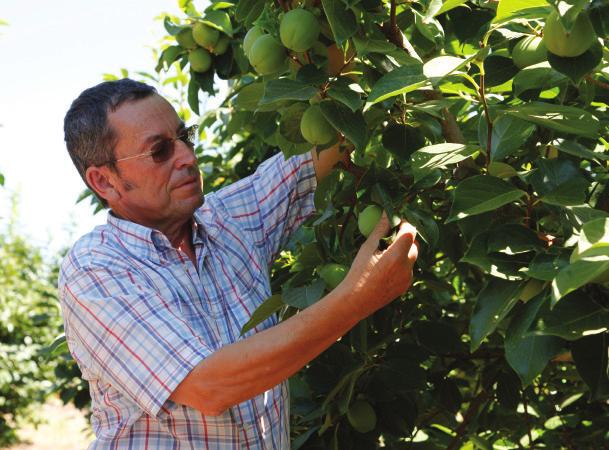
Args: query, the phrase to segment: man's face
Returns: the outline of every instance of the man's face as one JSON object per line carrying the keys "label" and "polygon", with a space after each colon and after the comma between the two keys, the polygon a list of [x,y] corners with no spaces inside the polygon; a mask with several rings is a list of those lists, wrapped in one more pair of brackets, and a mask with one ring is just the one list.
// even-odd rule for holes
{"label": "man's face", "polygon": [[[174,153],[166,162],[155,162],[151,155],[116,162],[116,171],[111,174],[113,184],[117,192],[117,197],[108,204],[119,216],[137,223],[164,231],[168,227],[173,227],[190,219],[195,209],[203,203],[202,182],[195,155],[191,148],[180,139],[173,141]],[[183,131],[184,126],[171,105],[161,97],[156,94],[143,99],[125,103],[108,115],[108,122],[116,134],[115,159],[120,159],[138,155],[157,149],[164,139],[174,139]]]}

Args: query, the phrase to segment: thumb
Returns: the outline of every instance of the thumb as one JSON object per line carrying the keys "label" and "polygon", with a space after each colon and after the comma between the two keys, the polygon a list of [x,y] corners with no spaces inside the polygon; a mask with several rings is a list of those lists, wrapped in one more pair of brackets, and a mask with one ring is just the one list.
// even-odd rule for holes
{"label": "thumb", "polygon": [[405,221],[403,221],[400,226],[397,234],[389,248],[388,251],[394,252],[392,251],[402,252],[408,255],[412,246],[415,245],[417,249],[415,249],[415,255],[417,253],[416,250],[418,250],[418,244],[416,241],[417,231],[415,227],[411,224]]}
{"label": "thumb", "polygon": [[372,253],[378,250],[379,241],[386,236],[390,229],[390,225],[388,217],[384,210],[381,217],[373,230],[369,235],[363,246],[367,248]]}

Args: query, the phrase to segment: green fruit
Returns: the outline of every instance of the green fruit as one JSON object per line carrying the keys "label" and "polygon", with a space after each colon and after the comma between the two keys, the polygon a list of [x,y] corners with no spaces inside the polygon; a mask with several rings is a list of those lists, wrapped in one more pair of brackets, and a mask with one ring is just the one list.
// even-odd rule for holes
{"label": "green fruit", "polygon": [[301,119],[300,126],[300,130],[306,141],[314,145],[323,145],[328,143],[334,139],[336,135],[336,131],[332,126],[325,118],[319,105],[311,105],[304,113]]}
{"label": "green fruit", "polygon": [[212,52],[216,55],[220,55],[224,54],[227,50],[229,46],[230,42],[230,38],[228,36],[224,35],[220,37],[220,38],[214,47],[213,46]]}
{"label": "green fruit", "polygon": [[340,264],[332,263],[328,263],[319,270],[319,274],[329,288],[333,289],[337,287],[343,280],[347,274],[348,270],[346,266]]}
{"label": "green fruit", "polygon": [[278,72],[280,70],[285,66],[286,58],[285,48],[272,36],[267,34],[259,37],[252,46],[249,53],[249,61],[256,71],[261,75],[266,75]]}
{"label": "green fruit", "polygon": [[547,59],[547,50],[542,38],[538,36],[529,36],[519,41],[515,46],[512,52],[513,61],[516,66],[521,69],[536,64],[543,62]]}
{"label": "green fruit", "polygon": [[525,286],[520,294],[520,298],[523,302],[527,302],[541,292],[545,286],[546,283],[543,281],[535,279],[530,279]]}
{"label": "green fruit", "polygon": [[320,32],[320,26],[316,17],[310,12],[301,8],[297,8],[286,13],[281,20],[280,27],[280,39],[284,46],[297,52],[304,52],[313,46],[317,40]]}
{"label": "green fruit", "polygon": [[192,30],[190,27],[186,27],[180,30],[176,36],[176,41],[182,48],[187,49],[194,49],[198,46],[194,39]]}
{"label": "green fruit", "polygon": [[264,30],[258,26],[254,26],[247,32],[244,38],[243,43],[243,49],[245,54],[249,59],[249,53],[254,43],[257,39],[265,34]]}
{"label": "green fruit", "polygon": [[358,219],[358,228],[362,235],[366,236],[367,238],[374,229],[379,221],[382,215],[382,210],[379,206],[373,205],[369,205],[359,214]]}
{"label": "green fruit", "polygon": [[209,70],[211,66],[212,62],[212,58],[209,52],[202,48],[198,48],[190,51],[188,57],[190,65],[193,71],[198,72],[205,72]]}
{"label": "green fruit", "polygon": [[361,433],[366,433],[372,431],[376,426],[377,419],[376,414],[372,406],[367,401],[359,400],[351,405],[347,413],[348,421],[355,430]]}
{"label": "green fruit", "polygon": [[545,27],[543,40],[548,50],[554,54],[561,57],[575,57],[580,55],[590,48],[597,38],[592,24],[588,16],[585,12],[581,12],[577,18],[570,33],[565,30],[557,12],[553,11],[547,18]]}
{"label": "green fruit", "polygon": [[193,28],[193,37],[196,43],[202,47],[209,50],[215,46],[220,36],[220,31],[205,24],[197,21]]}

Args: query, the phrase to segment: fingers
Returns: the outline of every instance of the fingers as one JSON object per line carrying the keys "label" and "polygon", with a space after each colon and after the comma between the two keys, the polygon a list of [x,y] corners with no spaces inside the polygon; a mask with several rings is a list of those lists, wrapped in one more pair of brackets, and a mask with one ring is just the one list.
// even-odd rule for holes
{"label": "fingers", "polygon": [[417,231],[414,226],[407,222],[402,222],[395,238],[388,251],[395,252],[397,253],[399,258],[403,258],[414,263],[418,255],[418,242],[416,242]]}
{"label": "fingers", "polygon": [[366,247],[370,252],[375,252],[378,248],[378,244],[380,239],[384,238],[390,230],[390,226],[389,219],[384,211],[379,221],[376,226],[370,234],[365,242],[362,247]]}

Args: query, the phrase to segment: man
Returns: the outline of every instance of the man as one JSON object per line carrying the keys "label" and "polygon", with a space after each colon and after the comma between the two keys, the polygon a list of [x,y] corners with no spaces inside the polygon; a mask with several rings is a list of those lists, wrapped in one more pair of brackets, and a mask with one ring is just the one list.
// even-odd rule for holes
{"label": "man", "polygon": [[59,289],[68,346],[90,386],[92,401],[92,424],[97,437],[89,449],[289,449],[289,406],[286,380],[360,321],[408,289],[417,252],[414,227],[403,224],[394,242],[382,253],[376,246],[390,228],[385,216],[360,250],[344,282],[317,303],[280,324],[273,317],[240,338],[240,329],[254,311],[271,293],[268,268],[293,231],[313,212],[312,198],[317,181],[324,177],[342,156],[337,149],[294,157],[285,162],[280,154],[263,163],[253,175],[203,199],[199,172],[188,130],[169,103],[147,85],[126,79],[101,84],[83,92],[73,103],[65,118],[65,138],[69,153],[84,181],[109,206],[108,222],[79,239],[62,263]]}

